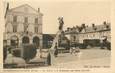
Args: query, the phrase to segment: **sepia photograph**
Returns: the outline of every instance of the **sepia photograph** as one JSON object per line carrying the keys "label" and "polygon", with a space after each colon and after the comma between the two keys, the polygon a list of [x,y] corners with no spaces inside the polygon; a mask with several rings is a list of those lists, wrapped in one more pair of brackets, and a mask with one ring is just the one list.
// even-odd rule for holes
{"label": "sepia photograph", "polygon": [[65,70],[72,69],[76,71],[80,68],[86,69],[87,73],[91,69],[100,69],[98,68],[110,69],[111,67],[111,14],[111,2],[109,1],[44,1],[30,0],[26,1],[10,0],[11,1],[4,0],[3,3],[4,20],[3,43],[3,69],[45,69],[49,68],[58,69],[63,69]]}

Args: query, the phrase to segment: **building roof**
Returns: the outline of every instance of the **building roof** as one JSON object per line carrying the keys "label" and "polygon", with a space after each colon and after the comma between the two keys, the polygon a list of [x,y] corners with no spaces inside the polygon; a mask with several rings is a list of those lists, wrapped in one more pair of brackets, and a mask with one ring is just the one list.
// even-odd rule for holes
{"label": "building roof", "polygon": [[97,25],[94,27],[86,27],[86,32],[97,32],[102,31],[106,31],[112,29],[109,27],[111,27],[109,23],[106,25]]}
{"label": "building roof", "polygon": [[[25,12],[24,9],[25,8],[27,8],[30,12],[35,14],[39,14],[43,15],[41,12],[36,9],[35,9],[29,5],[28,4],[25,4],[21,5],[17,7],[9,9],[8,12]],[[26,9],[26,11],[27,11],[27,10]]]}
{"label": "building roof", "polygon": [[[74,30],[72,30],[67,31],[66,29],[65,33],[67,34],[78,33],[88,33],[95,32],[106,31],[110,31],[111,29],[111,24],[109,23],[106,24],[96,25],[94,27],[92,26],[88,27],[87,25],[85,28],[80,28],[82,27],[76,28],[77,29],[73,31]],[[79,31],[76,31],[78,28],[78,30],[81,29],[81,31],[77,32]],[[69,29],[73,29],[75,28],[71,28]]]}

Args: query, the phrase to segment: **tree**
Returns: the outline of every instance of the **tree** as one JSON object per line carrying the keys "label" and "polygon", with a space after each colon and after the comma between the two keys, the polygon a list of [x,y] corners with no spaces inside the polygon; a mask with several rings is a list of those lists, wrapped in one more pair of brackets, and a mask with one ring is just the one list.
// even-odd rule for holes
{"label": "tree", "polygon": [[23,45],[23,58],[26,62],[27,64],[31,58],[32,60],[36,55],[37,51],[37,47],[35,45],[31,44],[25,44],[27,45]]}

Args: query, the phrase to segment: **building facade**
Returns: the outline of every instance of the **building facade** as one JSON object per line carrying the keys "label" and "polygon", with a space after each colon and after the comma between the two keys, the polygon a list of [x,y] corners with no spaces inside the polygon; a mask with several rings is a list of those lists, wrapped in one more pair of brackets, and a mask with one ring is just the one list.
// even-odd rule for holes
{"label": "building facade", "polygon": [[36,10],[30,6],[26,4],[19,6],[15,8],[10,9],[8,8],[5,20],[6,20],[5,28],[4,37],[4,41],[8,44],[6,45],[17,46],[17,47],[23,44],[35,44],[39,46],[40,47],[42,47],[43,42],[42,31],[42,27],[43,23],[42,22],[42,17],[44,15],[40,12],[40,8],[37,9],[39,10]]}
{"label": "building facade", "polygon": [[84,25],[85,26],[79,26],[78,28],[78,26],[70,28],[69,28],[66,30],[65,31],[66,35],[69,36],[71,42],[79,43],[83,43],[85,39],[86,40],[94,40],[92,39],[100,40],[100,42],[103,38],[107,38],[108,41],[111,42],[111,24],[106,22],[103,22],[103,24],[99,25],[92,24],[92,26],[88,26]]}

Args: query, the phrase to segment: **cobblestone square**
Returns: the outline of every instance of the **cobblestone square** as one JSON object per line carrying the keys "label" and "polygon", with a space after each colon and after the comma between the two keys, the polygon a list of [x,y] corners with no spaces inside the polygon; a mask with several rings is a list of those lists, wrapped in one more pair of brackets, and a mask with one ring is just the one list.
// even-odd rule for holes
{"label": "cobblestone square", "polygon": [[80,57],[79,57],[76,55],[72,55],[69,53],[65,53],[59,54],[55,61],[55,65],[50,67],[57,68],[84,68],[86,66],[91,66],[89,67],[93,66],[91,67],[95,66],[99,66],[100,67],[105,66],[110,67],[110,61],[111,55],[111,51],[104,49],[103,50],[101,49],[95,48],[97,49],[82,49],[81,52],[82,53]]}

